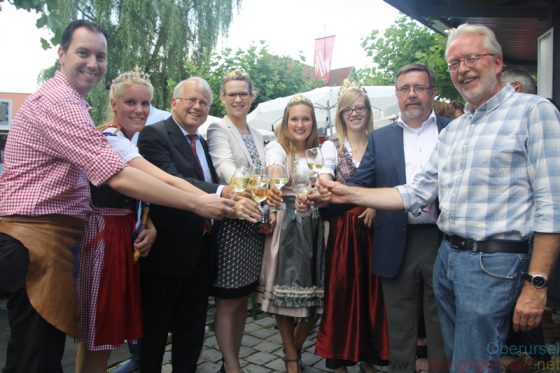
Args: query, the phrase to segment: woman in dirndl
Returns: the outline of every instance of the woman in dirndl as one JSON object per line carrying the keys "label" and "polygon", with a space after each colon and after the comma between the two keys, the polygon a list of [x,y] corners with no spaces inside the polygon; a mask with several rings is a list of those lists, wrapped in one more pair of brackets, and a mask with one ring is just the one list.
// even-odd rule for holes
{"label": "woman in dirndl", "polygon": [[[325,289],[325,306],[318,332],[315,353],[326,358],[326,367],[339,373],[347,372],[346,367],[361,362],[361,371],[375,373],[374,365],[386,365],[389,359],[388,329],[380,279],[371,274],[372,240],[372,226],[375,210],[359,207],[355,207],[337,216],[331,217],[326,258]],[[373,130],[372,108],[367,93],[355,82],[346,80],[341,89],[335,122],[337,137],[323,143],[322,150],[325,160],[325,165],[319,178],[333,179],[345,184],[354,174],[359,165],[368,143],[368,133]]]}
{"label": "woman in dirndl", "polygon": [[[285,208],[276,212],[276,223],[272,236],[267,236],[258,290],[258,300],[264,312],[274,314],[283,344],[286,371],[292,373],[299,372],[302,367],[300,357],[302,348],[323,306],[323,283],[324,261],[323,229],[320,217],[314,214],[298,214],[295,208],[295,192],[290,180],[283,189]],[[288,103],[285,109],[282,121],[276,131],[277,141],[270,142],[265,149],[265,156],[267,168],[278,164],[289,164],[293,174],[299,170],[308,168],[304,150],[318,146],[317,124],[312,102],[304,96],[296,95]]]}
{"label": "woman in dirndl", "polygon": [[[76,360],[76,372],[106,372],[108,359],[111,352],[123,344],[125,340],[132,341],[142,337],[139,265],[136,259],[148,255],[157,234],[152,223],[148,220],[145,229],[141,230],[137,237],[133,240],[136,213],[134,201],[105,186],[98,188],[91,186],[93,206],[93,213],[89,216],[80,244],[80,251],[78,255],[77,287],[80,310],[82,337]],[[149,113],[153,89],[147,74],[137,71],[131,71],[120,75],[112,81],[109,98],[110,123],[101,127],[101,131],[117,154],[131,167],[139,169],[167,184],[192,193],[197,196],[202,196],[207,194],[182,179],[168,174],[144,159],[138,152],[136,145],[131,142],[133,135],[143,129]]]}

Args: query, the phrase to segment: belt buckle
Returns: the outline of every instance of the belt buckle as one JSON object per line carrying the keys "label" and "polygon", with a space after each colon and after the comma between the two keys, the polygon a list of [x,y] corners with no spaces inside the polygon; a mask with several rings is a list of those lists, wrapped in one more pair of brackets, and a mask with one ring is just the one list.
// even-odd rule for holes
{"label": "belt buckle", "polygon": [[473,239],[473,246],[472,251],[474,252],[478,252],[478,241],[474,241]]}

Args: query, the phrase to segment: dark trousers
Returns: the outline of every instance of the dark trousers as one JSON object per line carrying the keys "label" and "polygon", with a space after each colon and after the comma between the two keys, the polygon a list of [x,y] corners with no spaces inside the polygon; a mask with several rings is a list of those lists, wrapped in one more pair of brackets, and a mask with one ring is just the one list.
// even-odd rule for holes
{"label": "dark trousers", "polygon": [[7,296],[8,317],[11,333],[7,348],[7,358],[3,373],[63,373],[61,362],[65,345],[65,334],[54,327],[41,317],[30,304],[25,287],[25,280],[28,272],[29,262],[28,250],[17,240],[5,234],[0,234],[0,296]]}
{"label": "dark trousers", "polygon": [[440,242],[440,234],[436,227],[421,229],[409,229],[405,254],[398,275],[392,279],[381,278],[385,304],[387,311],[390,345],[391,372],[396,373],[415,373],[415,366],[418,312],[419,303],[423,304],[424,318],[428,341],[428,359],[430,372],[444,372],[448,370],[445,364],[445,355],[432,284],[433,267]]}
{"label": "dark trousers", "polygon": [[206,249],[202,251],[201,256],[194,272],[186,277],[174,277],[145,271],[141,271],[142,305],[144,336],[142,340],[140,356],[141,373],[153,373],[160,372],[167,339],[168,332],[172,332],[172,369],[174,373],[196,372],[197,361],[203,347],[208,299],[209,283],[208,262],[210,258]]}

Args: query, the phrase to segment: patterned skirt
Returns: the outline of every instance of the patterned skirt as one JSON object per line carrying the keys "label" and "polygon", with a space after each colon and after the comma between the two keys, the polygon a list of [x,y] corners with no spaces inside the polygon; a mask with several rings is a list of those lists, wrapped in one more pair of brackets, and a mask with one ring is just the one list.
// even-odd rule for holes
{"label": "patterned skirt", "polygon": [[214,224],[215,235],[215,259],[216,277],[209,294],[221,298],[235,298],[247,295],[256,289],[258,281],[264,247],[264,235],[257,232],[257,225],[248,221],[236,219],[225,219]]}

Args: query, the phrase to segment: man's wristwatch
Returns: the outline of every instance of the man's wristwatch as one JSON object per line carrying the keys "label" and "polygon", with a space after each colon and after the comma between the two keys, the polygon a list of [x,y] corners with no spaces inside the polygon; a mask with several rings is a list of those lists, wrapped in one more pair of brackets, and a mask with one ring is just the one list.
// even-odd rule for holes
{"label": "man's wristwatch", "polygon": [[544,288],[548,285],[548,281],[547,278],[542,275],[536,274],[538,275],[532,275],[528,273],[523,273],[523,279],[531,283],[535,288],[539,289]]}

